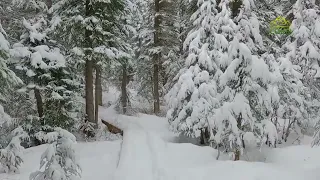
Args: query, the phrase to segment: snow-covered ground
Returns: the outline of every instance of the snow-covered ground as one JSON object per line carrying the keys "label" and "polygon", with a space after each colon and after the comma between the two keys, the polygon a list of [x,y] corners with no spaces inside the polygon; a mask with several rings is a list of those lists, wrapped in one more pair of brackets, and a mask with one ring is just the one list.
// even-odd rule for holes
{"label": "snow-covered ground", "polygon": [[[135,117],[117,115],[111,108],[107,109],[101,108],[99,113],[101,118],[110,122],[115,123],[125,130],[123,140],[85,143],[78,143],[76,146],[77,153],[83,170],[82,175],[82,180],[104,180],[108,179],[115,180],[198,180],[210,179],[227,180],[233,179],[248,180],[316,180],[320,180],[320,148],[311,148],[308,144],[275,149],[265,148],[260,152],[256,151],[256,155],[261,162],[254,162],[257,158],[251,156],[246,159],[251,162],[245,161],[234,162],[229,160],[227,155],[222,155],[219,161],[216,160],[217,153],[214,149],[207,147],[201,147],[188,143],[179,143],[178,137],[168,130],[168,125],[165,119],[149,115],[139,114]],[[42,146],[26,149],[24,153],[24,162],[20,174],[0,174],[0,180],[28,180],[30,173],[38,169],[41,155],[45,151],[46,145]],[[307,137],[303,142],[308,141]]]}

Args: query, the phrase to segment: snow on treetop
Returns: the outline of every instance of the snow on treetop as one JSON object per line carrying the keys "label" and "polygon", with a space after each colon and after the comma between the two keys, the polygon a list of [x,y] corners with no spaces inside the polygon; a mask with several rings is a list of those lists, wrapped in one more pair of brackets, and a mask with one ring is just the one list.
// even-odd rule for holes
{"label": "snow on treetop", "polygon": [[[33,49],[37,52],[34,53],[39,53],[39,54],[41,57],[41,59],[36,59],[34,60],[36,61],[31,63],[38,63],[42,64],[42,62],[44,63],[42,60],[42,59],[46,59],[49,60],[49,63],[48,63],[41,68],[41,69],[50,68],[59,68],[67,66],[65,65],[66,61],[64,57],[60,52],[60,49],[58,48],[51,49],[46,45],[39,45],[41,46],[37,46]],[[33,61],[32,57],[31,60],[32,61]]]}
{"label": "snow on treetop", "polygon": [[271,73],[270,73],[268,65],[262,59],[257,56],[251,56],[253,57],[252,61],[252,65],[251,76],[254,80],[258,80],[258,79],[263,82],[261,83],[268,84],[271,80]]}
{"label": "snow on treetop", "polygon": [[28,29],[29,33],[29,37],[31,42],[35,42],[35,40],[40,41],[44,40],[46,36],[46,33],[42,32],[38,32],[42,30],[44,24],[45,25],[48,23],[41,17],[39,18],[35,18],[34,20],[30,20],[29,23],[24,17],[23,20],[23,24],[26,29]]}

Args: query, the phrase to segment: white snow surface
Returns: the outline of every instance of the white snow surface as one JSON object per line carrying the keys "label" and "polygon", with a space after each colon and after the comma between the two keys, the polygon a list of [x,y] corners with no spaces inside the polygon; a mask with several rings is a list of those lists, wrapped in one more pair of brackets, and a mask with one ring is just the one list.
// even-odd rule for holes
{"label": "white snow surface", "polygon": [[[100,108],[100,117],[112,123],[117,123],[118,126],[124,129],[124,135],[123,140],[85,143],[86,142],[77,143],[75,147],[82,167],[82,180],[147,180],[200,180],[209,179],[228,180],[232,179],[247,180],[302,180],[306,179],[311,180],[318,180],[320,177],[320,161],[319,148],[313,148],[309,145],[303,145],[272,149],[264,148],[261,152],[265,158],[264,162],[252,162],[242,161],[236,162],[227,160],[228,156],[222,154],[220,160],[216,160],[217,151],[209,147],[202,147],[186,143],[177,143],[177,136],[169,132],[166,119],[153,116],[140,114],[138,117],[133,117],[118,115],[110,108]],[[44,145],[24,150],[24,163],[19,174],[0,174],[0,180],[28,180],[30,173],[36,171],[39,167],[39,163],[41,155],[46,149],[48,145]]]}

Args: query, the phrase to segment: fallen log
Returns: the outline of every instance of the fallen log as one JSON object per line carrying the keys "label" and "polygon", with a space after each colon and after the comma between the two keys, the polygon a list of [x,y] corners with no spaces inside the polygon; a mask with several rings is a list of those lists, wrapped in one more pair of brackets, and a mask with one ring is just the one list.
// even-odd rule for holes
{"label": "fallen log", "polygon": [[123,137],[123,130],[122,130],[119,128],[113,125],[102,119],[101,118],[101,122],[105,125],[106,125],[109,131],[114,134],[121,134]]}

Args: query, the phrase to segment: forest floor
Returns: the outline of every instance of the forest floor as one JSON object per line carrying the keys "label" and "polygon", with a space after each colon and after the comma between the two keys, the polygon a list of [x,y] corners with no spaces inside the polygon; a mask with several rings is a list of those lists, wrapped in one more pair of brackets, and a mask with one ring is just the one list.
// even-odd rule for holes
{"label": "forest floor", "polygon": [[[82,167],[82,180],[181,180],[205,180],[209,179],[226,180],[236,179],[243,180],[320,180],[320,148],[310,148],[310,137],[306,137],[301,141],[301,145],[294,145],[272,149],[267,146],[260,150],[245,152],[243,160],[238,162],[230,161],[228,155],[223,154],[216,161],[217,151],[209,147],[202,147],[194,145],[190,143],[183,143],[185,140],[168,131],[168,125],[165,119],[149,115],[140,114],[136,117],[117,115],[111,108],[107,109],[101,108],[100,117],[110,122],[117,123],[117,125],[124,129],[124,140],[91,142],[80,142],[76,144],[76,152],[79,157],[80,163]],[[26,149],[24,153],[24,163],[19,174],[0,174],[0,180],[28,180],[30,173],[38,170],[40,161],[41,154],[45,151],[47,145],[43,145],[37,147]]]}

